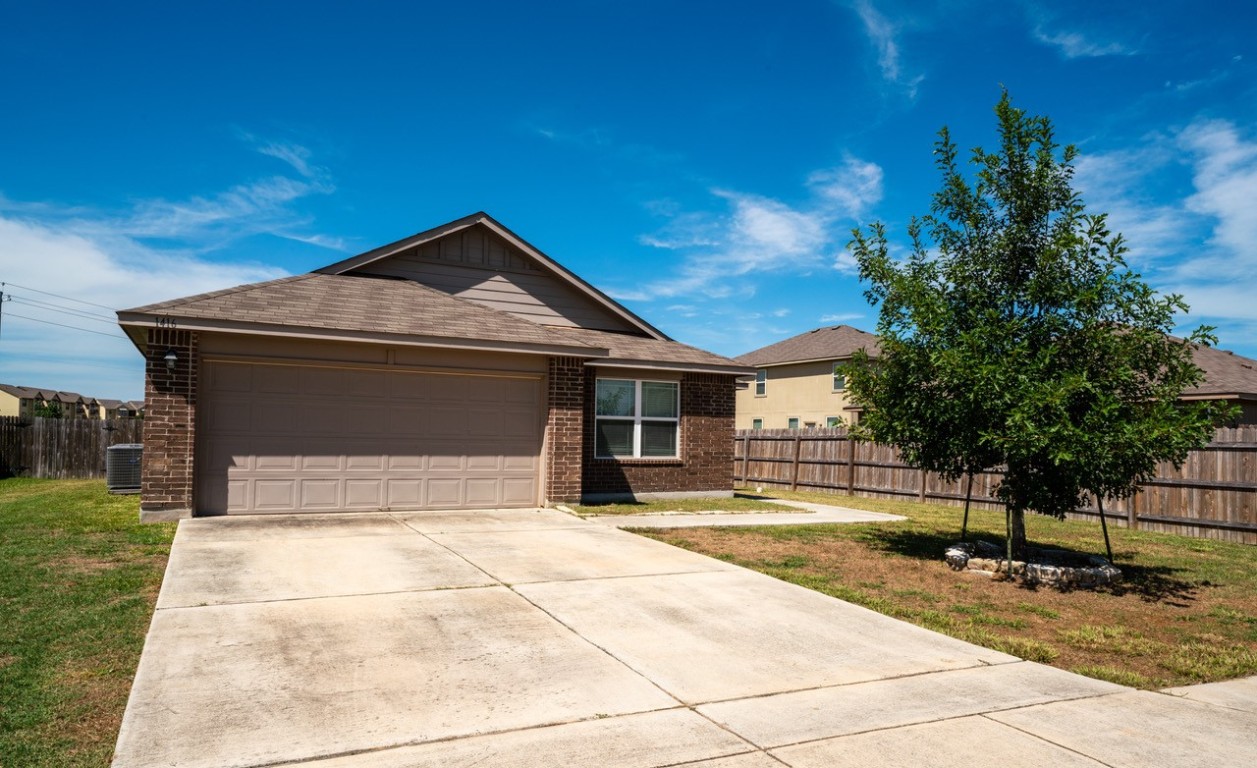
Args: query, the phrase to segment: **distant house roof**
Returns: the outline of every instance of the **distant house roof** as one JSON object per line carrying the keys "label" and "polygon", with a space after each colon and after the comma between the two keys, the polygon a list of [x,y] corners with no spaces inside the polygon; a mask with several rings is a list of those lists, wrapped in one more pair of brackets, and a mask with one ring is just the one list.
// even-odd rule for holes
{"label": "distant house roof", "polygon": [[33,388],[15,385],[0,384],[0,390],[15,397],[22,399],[42,399],[44,395],[43,391]]}
{"label": "distant house roof", "polygon": [[1207,399],[1211,397],[1230,396],[1245,399],[1257,399],[1257,360],[1244,357],[1228,351],[1210,347],[1193,346],[1193,361],[1205,372],[1205,381],[1200,386],[1184,391],[1184,397],[1192,399]]}
{"label": "distant house roof", "polygon": [[875,358],[878,352],[878,336],[847,325],[837,325],[812,330],[744,354],[734,358],[739,362],[749,366],[762,367],[814,361],[848,359],[858,350],[862,348]]}

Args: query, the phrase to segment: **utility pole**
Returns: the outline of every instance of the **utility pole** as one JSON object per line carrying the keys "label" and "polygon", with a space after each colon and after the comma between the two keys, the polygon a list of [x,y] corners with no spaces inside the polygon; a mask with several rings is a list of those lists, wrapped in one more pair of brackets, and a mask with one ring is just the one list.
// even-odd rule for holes
{"label": "utility pole", "polygon": [[10,295],[6,295],[3,290],[4,286],[7,285],[3,282],[0,282],[0,321],[2,321],[3,305],[6,301],[10,301],[13,297]]}

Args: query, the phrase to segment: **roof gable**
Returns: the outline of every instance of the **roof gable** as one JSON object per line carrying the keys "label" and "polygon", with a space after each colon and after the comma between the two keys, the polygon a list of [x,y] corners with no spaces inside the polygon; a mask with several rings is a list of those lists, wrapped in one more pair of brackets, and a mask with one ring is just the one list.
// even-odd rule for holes
{"label": "roof gable", "polygon": [[663,333],[572,273],[484,213],[477,213],[319,269],[319,273],[343,275],[353,274],[398,277],[414,281],[442,292],[543,325],[631,333],[667,340]]}

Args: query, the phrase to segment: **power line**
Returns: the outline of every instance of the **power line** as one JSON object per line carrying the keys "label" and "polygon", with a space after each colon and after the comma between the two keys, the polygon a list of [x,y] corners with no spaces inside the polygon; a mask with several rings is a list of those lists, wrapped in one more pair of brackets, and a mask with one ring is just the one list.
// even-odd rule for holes
{"label": "power line", "polygon": [[115,308],[86,301],[58,294],[11,283],[0,282],[0,290],[6,285],[33,292],[69,301],[112,311],[116,311]]}
{"label": "power line", "polygon": [[9,313],[8,317],[22,319],[75,330],[86,332],[118,339],[125,339],[126,337],[115,334],[106,333],[90,329],[53,322],[36,318]]}
{"label": "power line", "polygon": [[116,318],[108,318],[90,313],[66,307],[61,307],[55,304],[14,296],[13,299],[19,303],[41,309],[59,312],[71,315],[77,318],[85,319],[112,324],[117,324]]}

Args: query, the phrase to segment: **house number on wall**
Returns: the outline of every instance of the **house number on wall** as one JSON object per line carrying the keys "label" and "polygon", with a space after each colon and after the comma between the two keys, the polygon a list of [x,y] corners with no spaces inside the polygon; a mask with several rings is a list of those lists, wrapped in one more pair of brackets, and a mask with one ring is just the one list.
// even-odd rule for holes
{"label": "house number on wall", "polygon": [[154,321],[156,327],[163,328],[175,328],[176,324],[175,319],[170,317],[156,317]]}

